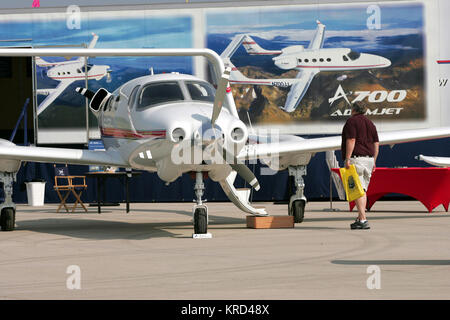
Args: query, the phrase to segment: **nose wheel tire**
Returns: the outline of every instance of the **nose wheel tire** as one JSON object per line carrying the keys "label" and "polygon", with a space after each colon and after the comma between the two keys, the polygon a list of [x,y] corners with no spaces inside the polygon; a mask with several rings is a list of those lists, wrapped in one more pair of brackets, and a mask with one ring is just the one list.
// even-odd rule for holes
{"label": "nose wheel tire", "polygon": [[205,208],[201,207],[195,209],[194,214],[194,233],[197,234],[206,234],[207,232],[207,227],[208,223],[207,218],[207,212]]}
{"label": "nose wheel tire", "polygon": [[14,208],[8,208],[3,208],[1,211],[0,222],[0,226],[2,231],[10,231],[14,230],[15,226],[15,212]]}
{"label": "nose wheel tire", "polygon": [[297,200],[293,201],[289,209],[289,214],[290,216],[294,216],[294,221],[295,223],[299,223],[303,222],[304,217],[305,205],[305,201],[301,200]]}

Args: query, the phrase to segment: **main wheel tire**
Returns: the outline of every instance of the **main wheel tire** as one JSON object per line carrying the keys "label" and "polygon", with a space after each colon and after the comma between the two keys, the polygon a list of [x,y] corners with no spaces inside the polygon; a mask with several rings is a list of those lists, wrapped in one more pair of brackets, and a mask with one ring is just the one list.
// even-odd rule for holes
{"label": "main wheel tire", "polygon": [[12,208],[5,208],[1,210],[0,222],[0,226],[2,231],[10,231],[14,230],[15,226],[15,210]]}
{"label": "main wheel tire", "polygon": [[295,200],[292,204],[290,209],[289,214],[290,215],[294,216],[294,221],[295,223],[299,223],[303,222],[304,217],[305,205],[305,201],[301,200]]}
{"label": "main wheel tire", "polygon": [[194,214],[194,233],[197,234],[206,234],[208,225],[207,220],[207,213],[205,208],[196,208]]}

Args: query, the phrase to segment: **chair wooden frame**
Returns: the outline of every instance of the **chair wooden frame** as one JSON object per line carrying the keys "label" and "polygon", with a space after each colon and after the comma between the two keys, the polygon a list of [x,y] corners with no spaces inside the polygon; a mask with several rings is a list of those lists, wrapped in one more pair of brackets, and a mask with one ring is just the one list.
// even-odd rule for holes
{"label": "chair wooden frame", "polygon": [[[63,205],[67,213],[69,209],[66,204],[66,200],[71,193],[73,194],[76,200],[72,209],[73,213],[79,203],[83,209],[88,212],[86,207],[81,200],[81,196],[84,190],[80,190],[78,194],[76,188],[80,188],[87,189],[86,180],[86,176],[81,176],[73,175],[61,176],[55,175],[55,179],[54,188],[57,193],[59,198],[60,198],[61,202],[59,206],[55,212],[59,212]],[[66,184],[62,184],[61,178],[66,180]],[[61,191],[65,192],[64,197],[60,191]],[[78,181],[81,182],[74,183]]]}

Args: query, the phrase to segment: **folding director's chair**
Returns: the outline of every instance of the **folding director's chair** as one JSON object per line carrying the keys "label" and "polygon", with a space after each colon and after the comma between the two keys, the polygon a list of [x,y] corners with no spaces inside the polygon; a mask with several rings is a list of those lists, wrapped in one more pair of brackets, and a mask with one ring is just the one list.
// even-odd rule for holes
{"label": "folding director's chair", "polygon": [[[57,213],[64,205],[64,207],[68,213],[69,209],[66,204],[66,200],[71,193],[73,194],[76,200],[72,209],[73,213],[78,204],[78,202],[87,213],[88,211],[81,199],[82,192],[87,189],[86,180],[86,176],[77,176],[69,175],[67,164],[63,167],[58,167],[54,164],[55,179],[54,188],[60,198],[61,202],[57,210]],[[60,193],[65,192],[64,196]]]}

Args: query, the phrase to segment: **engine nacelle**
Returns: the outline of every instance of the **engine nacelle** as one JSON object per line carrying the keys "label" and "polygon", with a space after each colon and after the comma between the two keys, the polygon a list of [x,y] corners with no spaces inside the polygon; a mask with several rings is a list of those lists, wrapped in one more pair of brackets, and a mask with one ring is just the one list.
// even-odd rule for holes
{"label": "engine nacelle", "polygon": [[279,57],[273,58],[274,64],[279,68],[285,70],[289,70],[295,68],[297,65],[297,58],[296,60],[295,56],[289,56],[280,55]]}
{"label": "engine nacelle", "polygon": [[282,49],[282,54],[290,54],[295,53],[300,51],[304,51],[304,46],[302,45],[298,45],[294,46],[290,46]]}
{"label": "engine nacelle", "polygon": [[158,177],[162,180],[169,183],[175,181],[180,175],[181,177],[182,171],[180,170],[180,166],[173,163],[170,158],[166,158],[156,162],[157,172]]}

